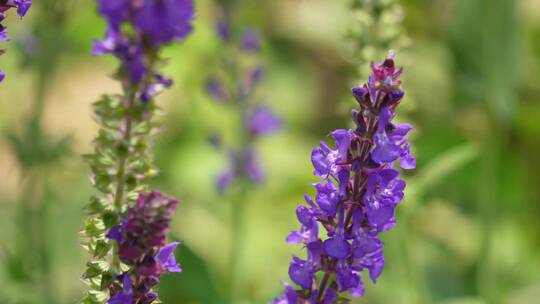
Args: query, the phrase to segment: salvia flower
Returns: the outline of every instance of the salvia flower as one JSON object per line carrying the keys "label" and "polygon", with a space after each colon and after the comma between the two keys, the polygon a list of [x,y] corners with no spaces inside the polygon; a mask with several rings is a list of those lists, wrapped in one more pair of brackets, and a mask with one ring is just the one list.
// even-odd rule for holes
{"label": "salvia flower", "polygon": [[[11,9],[16,9],[17,13],[20,17],[24,17],[30,8],[32,4],[32,0],[0,0],[0,41],[9,41],[10,39],[7,33],[7,29],[2,23],[6,16],[5,13]],[[0,70],[0,83],[5,77],[5,73]],[[0,55],[5,53],[5,49],[0,49]]]}
{"label": "salvia flower", "polygon": [[217,191],[223,194],[237,179],[244,178],[253,183],[260,183],[265,179],[263,170],[258,158],[254,145],[257,139],[263,136],[278,132],[282,125],[282,121],[272,110],[269,106],[261,102],[256,90],[264,76],[264,70],[257,59],[260,49],[260,35],[258,31],[253,29],[247,29],[236,40],[232,39],[232,32],[228,22],[229,18],[227,14],[223,12],[225,16],[219,20],[216,26],[217,35],[221,41],[232,49],[231,56],[223,57],[223,73],[209,77],[206,84],[207,93],[215,101],[235,108],[238,115],[241,119],[240,137],[242,142],[240,147],[236,147],[220,145],[219,148],[224,148],[230,160],[228,168],[220,173],[216,180]]}
{"label": "salvia flower", "polygon": [[152,119],[157,105],[153,102],[159,93],[172,86],[173,81],[158,71],[167,62],[160,57],[160,50],[166,45],[184,40],[191,31],[194,12],[193,0],[97,0],[98,10],[107,22],[105,38],[94,43],[93,55],[111,54],[121,63],[114,77],[122,84],[122,94],[105,96],[94,104],[96,120],[101,127],[95,140],[94,153],[86,156],[92,170],[92,183],[102,194],[91,197],[84,232],[85,246],[94,258],[88,263],[83,278],[90,288],[81,301],[85,304],[128,303],[146,304],[159,301],[154,288],[164,273],[182,271],[174,256],[174,251],[179,242],[166,243],[169,224],[177,202],[157,192],[147,192],[146,179],[157,174],[157,169],[153,166],[152,137],[155,124]]}
{"label": "salvia flower", "polygon": [[[119,248],[118,253],[121,262],[130,267],[130,271],[124,273],[118,276],[116,281],[110,285],[111,295],[110,304],[119,303],[125,299],[129,299],[128,303],[149,303],[158,297],[152,289],[159,281],[161,275],[168,272],[180,272],[181,268],[175,260],[174,250],[180,242],[166,243],[170,220],[176,208],[177,200],[167,197],[158,192],[140,193],[136,204],[128,209],[121,223],[111,228],[106,237],[117,242]],[[121,284],[122,288],[118,289]]]}
{"label": "salvia flower", "polygon": [[[275,304],[320,303],[336,303],[340,295],[348,292],[353,298],[364,295],[363,273],[367,273],[372,282],[376,282],[384,267],[383,243],[379,238],[379,234],[392,228],[395,224],[395,209],[404,197],[405,182],[399,178],[399,172],[394,169],[398,162],[403,169],[414,169],[416,159],[411,155],[407,136],[412,126],[392,123],[397,106],[404,95],[399,78],[402,70],[395,67],[393,52],[382,63],[372,64],[372,73],[367,84],[353,88],[352,93],[359,104],[359,110],[352,110],[355,129],[342,129],[329,133],[335,143],[335,149],[323,142],[313,149],[311,157],[315,175],[323,180],[314,184],[317,193],[314,201],[306,194],[307,205],[298,205],[296,212],[301,226],[300,230],[291,232],[287,238],[288,243],[304,245],[307,250],[307,259],[293,257],[289,270],[290,279],[301,288],[297,291],[287,284],[283,295],[275,300]],[[321,237],[320,226],[326,232]]]}
{"label": "salvia flower", "polygon": [[[112,54],[122,62],[122,72],[128,75],[131,81],[136,84],[140,84],[144,80],[148,78],[153,79],[156,84],[163,84],[163,76],[151,71],[155,63],[155,56],[148,55],[156,52],[161,46],[166,45],[174,41],[183,41],[192,30],[192,20],[194,16],[194,7],[193,0],[120,0],[116,1],[102,0],[97,0],[99,13],[108,21],[108,29],[103,40],[94,42],[93,55]],[[152,81],[138,92],[144,99],[148,99],[147,91],[152,85]],[[133,29],[134,33],[124,32],[122,25],[127,25]],[[152,94],[156,94],[154,85]]]}

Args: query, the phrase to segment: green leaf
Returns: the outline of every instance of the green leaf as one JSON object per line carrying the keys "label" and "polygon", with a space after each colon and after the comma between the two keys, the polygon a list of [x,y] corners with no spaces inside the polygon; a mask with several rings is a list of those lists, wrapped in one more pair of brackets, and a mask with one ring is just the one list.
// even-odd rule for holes
{"label": "green leaf", "polygon": [[84,230],[87,236],[94,237],[99,236],[104,233],[105,229],[105,225],[101,219],[94,217],[93,217],[86,219],[85,228]]}
{"label": "green leaf", "polygon": [[99,261],[91,261],[87,263],[87,269],[84,274],[82,278],[89,279],[90,279],[102,274],[110,269],[110,266],[108,262],[101,260],[97,260]]}
{"label": "green leaf", "polygon": [[106,303],[106,302],[109,298],[108,292],[106,292],[95,290],[89,290],[88,292],[89,300],[92,301],[88,303],[97,303],[101,304],[102,303]]}
{"label": "green leaf", "polygon": [[422,167],[415,179],[411,181],[409,190],[408,191],[408,202],[415,202],[429,190],[433,186],[440,182],[450,174],[458,170],[478,156],[478,150],[473,144],[464,144],[452,148],[442,153],[429,162],[429,163]]}
{"label": "green leaf", "polygon": [[90,198],[90,202],[86,208],[90,214],[101,214],[106,208],[107,204],[106,200],[103,199],[96,196],[93,196]]}
{"label": "green leaf", "polygon": [[109,252],[111,245],[110,247],[110,243],[103,240],[99,240],[96,242],[93,252],[94,250],[94,257],[99,258],[101,258],[105,256]]}
{"label": "green leaf", "polygon": [[114,280],[114,276],[110,271],[108,272],[104,272],[101,277],[101,290],[105,290],[111,285]]}
{"label": "green leaf", "polygon": [[105,211],[102,216],[103,222],[106,228],[108,229],[118,224],[119,222],[118,217],[116,213],[112,211]]}

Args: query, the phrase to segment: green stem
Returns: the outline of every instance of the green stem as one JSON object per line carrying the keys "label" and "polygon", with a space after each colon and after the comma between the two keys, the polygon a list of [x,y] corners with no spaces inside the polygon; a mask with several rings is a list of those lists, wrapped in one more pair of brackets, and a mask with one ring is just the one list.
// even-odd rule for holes
{"label": "green stem", "polygon": [[125,128],[123,138],[123,142],[128,146],[128,152],[119,157],[118,162],[119,165],[118,170],[116,177],[116,189],[114,195],[114,207],[117,213],[122,213],[124,191],[125,183],[125,172],[128,165],[129,152],[132,134],[132,121],[133,107],[135,102],[136,90],[133,84],[128,90],[128,91],[125,103],[126,103],[126,117]]}
{"label": "green stem", "polygon": [[230,299],[230,303],[239,303],[241,300],[240,283],[244,246],[244,220],[245,216],[247,187],[246,181],[242,181],[241,189],[239,191],[231,205],[231,216],[232,226],[231,245],[230,268],[231,274]]}
{"label": "green stem", "polygon": [[[401,228],[398,231],[399,239],[401,243],[401,251],[404,262],[404,267],[406,272],[408,285],[410,286],[408,295],[410,300],[408,303],[422,304],[429,303],[427,291],[424,287],[425,285],[424,271],[415,258],[417,255],[415,252],[417,244],[417,235],[412,223],[412,215],[410,210],[404,208],[401,212],[400,224]],[[407,203],[406,199],[403,203]]]}
{"label": "green stem", "polygon": [[[497,181],[496,174],[499,155],[499,151],[501,144],[497,138],[487,138],[484,146],[485,148],[480,166],[480,182],[478,194],[478,212],[480,216],[481,230],[481,239],[479,261],[477,271],[477,286],[479,294],[489,303],[499,303],[498,296],[496,275],[494,272],[491,252],[492,246],[493,223],[497,202],[497,194],[496,190]],[[503,131],[499,128],[496,134],[499,134],[500,138],[504,137]]]}
{"label": "green stem", "polygon": [[328,272],[326,272],[323,277],[321,281],[320,286],[318,291],[317,302],[315,303],[322,303],[322,302],[326,288],[330,278],[330,273]]}

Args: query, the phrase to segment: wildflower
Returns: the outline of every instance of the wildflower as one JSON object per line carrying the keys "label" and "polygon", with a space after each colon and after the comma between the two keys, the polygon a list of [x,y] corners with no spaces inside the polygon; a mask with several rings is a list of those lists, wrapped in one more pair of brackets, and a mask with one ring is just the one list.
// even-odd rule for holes
{"label": "wildflower", "polygon": [[228,168],[219,173],[216,179],[216,187],[219,193],[224,193],[236,181],[242,178],[256,184],[264,181],[265,175],[257,154],[254,143],[260,137],[278,132],[282,125],[282,121],[272,110],[268,105],[257,102],[256,93],[258,87],[264,76],[264,68],[259,64],[242,65],[242,57],[256,56],[260,49],[260,35],[258,31],[253,29],[247,29],[240,36],[239,41],[235,42],[232,38],[231,28],[228,22],[228,16],[224,12],[225,16],[219,20],[216,26],[217,36],[225,43],[231,44],[238,51],[233,58],[226,59],[239,68],[233,70],[238,73],[231,74],[232,70],[226,69],[225,76],[235,81],[230,81],[213,75],[206,81],[206,91],[213,100],[235,108],[242,119],[242,129],[239,135],[243,143],[242,147],[226,147],[230,159]]}
{"label": "wildflower", "polygon": [[[101,128],[96,139],[94,153],[86,156],[92,169],[94,186],[104,195],[93,197],[88,207],[89,216],[84,232],[88,239],[85,245],[94,258],[83,277],[92,289],[82,299],[83,304],[105,303],[118,304],[144,303],[148,304],[158,300],[158,296],[154,289],[163,274],[182,271],[176,260],[173,252],[180,242],[166,243],[171,218],[176,208],[177,201],[158,192],[143,192],[147,187],[143,182],[157,172],[152,163],[151,136],[154,124],[152,118],[156,107],[152,102],[159,93],[172,86],[173,81],[158,70],[164,60],[159,55],[162,47],[173,42],[184,40],[191,31],[194,9],[192,0],[119,0],[115,1],[97,0],[99,13],[106,19],[108,26],[103,40],[94,42],[92,53],[96,55],[112,54],[121,63],[115,77],[121,83],[123,91],[121,95],[106,95],[95,104],[95,113]],[[97,301],[94,295],[108,289],[109,297],[100,297]]]}
{"label": "wildflower", "polygon": [[[155,60],[149,58],[148,54],[154,53],[162,46],[170,43],[174,40],[181,41],[192,31],[191,23],[194,16],[193,0],[168,0],[158,1],[146,0],[140,1],[122,0],[116,1],[98,0],[98,11],[104,16],[108,23],[108,28],[104,40],[94,42],[93,55],[112,54],[122,62],[122,73],[129,75],[130,80],[136,85],[141,85],[142,81],[149,78],[155,80],[144,86],[139,93],[144,102],[157,93],[156,87],[170,86],[161,81],[166,78],[158,74],[147,75],[152,68]],[[137,35],[128,35],[122,31],[122,24],[128,24],[136,31]],[[152,43],[148,45],[147,41]]]}
{"label": "wildflower", "polygon": [[[118,243],[120,260],[131,268],[130,272],[125,272],[122,276],[122,280],[118,280],[117,284],[123,283],[123,291],[112,295],[109,304],[114,304],[116,300],[126,298],[133,288],[134,292],[131,296],[135,303],[141,299],[153,298],[155,293],[151,288],[157,284],[161,275],[168,272],[181,272],[181,269],[175,258],[173,253],[179,242],[166,243],[170,220],[176,208],[177,200],[167,197],[158,192],[140,193],[136,204],[128,209],[125,217],[120,224],[111,228],[107,236]],[[129,279],[132,274],[134,278],[134,283]]]}
{"label": "wildflower", "polygon": [[[350,130],[336,130],[330,134],[336,144],[334,150],[323,142],[313,149],[311,157],[315,174],[324,180],[314,184],[316,190],[315,203],[306,195],[307,206],[301,204],[297,208],[297,216],[301,226],[300,230],[291,232],[287,238],[288,243],[303,243],[308,251],[306,260],[294,256],[289,268],[289,276],[302,290],[296,291],[287,285],[284,295],[276,299],[274,303],[337,303],[337,294],[347,292],[354,297],[362,296],[365,290],[361,274],[366,271],[373,282],[377,281],[384,267],[383,243],[379,238],[379,234],[392,228],[395,224],[394,210],[404,197],[405,182],[399,178],[399,172],[394,169],[397,159],[403,169],[415,168],[415,159],[410,153],[410,146],[407,141],[407,134],[413,127],[407,124],[395,125],[391,123],[403,94],[399,77],[402,71],[395,66],[392,52],[384,62],[372,65],[372,73],[367,84],[353,88],[352,93],[359,104],[360,110],[353,110],[353,117],[356,127]],[[319,236],[319,226],[326,230],[327,238],[322,240]],[[317,272],[322,272],[322,277],[318,283]]]}

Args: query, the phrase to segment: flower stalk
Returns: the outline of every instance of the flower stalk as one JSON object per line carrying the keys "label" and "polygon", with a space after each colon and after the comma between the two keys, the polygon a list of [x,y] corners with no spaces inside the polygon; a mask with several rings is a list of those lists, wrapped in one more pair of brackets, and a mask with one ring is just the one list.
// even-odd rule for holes
{"label": "flower stalk", "polygon": [[[306,205],[298,205],[296,213],[301,226],[300,230],[291,232],[286,241],[292,244],[303,244],[307,250],[307,259],[294,257],[289,267],[289,277],[301,288],[297,290],[287,284],[284,294],[275,300],[275,304],[320,303],[328,304],[348,301],[347,293],[354,297],[363,297],[365,290],[361,274],[366,271],[374,284],[381,274],[384,266],[383,244],[379,237],[380,233],[390,230],[396,224],[394,211],[404,196],[405,183],[394,168],[398,162],[402,169],[415,169],[416,162],[410,151],[407,135],[412,128],[409,124],[392,124],[396,109],[404,95],[399,78],[403,69],[396,68],[392,51],[382,63],[372,64],[372,73],[367,84],[353,88],[352,93],[359,104],[359,110],[352,110],[352,117],[356,128],[335,130],[330,134],[335,142],[335,149],[331,148],[323,142],[313,149],[311,157],[315,174],[323,180],[314,184],[317,193],[314,200],[305,194]],[[320,226],[326,231],[327,238],[318,236]],[[320,272],[320,279],[315,275]]]}
{"label": "flower stalk", "polygon": [[261,96],[257,93],[264,74],[264,70],[259,58],[261,47],[260,35],[258,31],[253,29],[245,29],[237,36],[231,21],[234,5],[232,1],[224,4],[221,17],[216,24],[216,32],[226,51],[220,57],[219,70],[207,80],[206,87],[209,96],[218,103],[233,108],[237,118],[236,144],[227,145],[221,141],[221,134],[212,138],[212,144],[227,155],[229,159],[228,167],[220,173],[216,179],[216,187],[219,194],[224,195],[228,194],[231,201],[231,250],[229,262],[230,266],[230,280],[229,303],[237,303],[241,300],[240,276],[241,272],[241,262],[243,258],[244,219],[247,195],[253,186],[264,182],[265,175],[256,150],[256,143],[263,136],[275,133],[281,128],[282,122],[269,107],[261,102]]}
{"label": "flower stalk", "polygon": [[156,125],[152,118],[157,108],[154,99],[159,93],[172,85],[172,81],[161,74],[159,70],[165,62],[159,55],[161,48],[175,41],[182,41],[190,33],[194,10],[192,0],[137,1],[127,0],[116,2],[97,0],[99,13],[107,20],[108,26],[105,40],[96,41],[93,50],[94,55],[111,54],[119,60],[120,66],[114,78],[122,85],[122,95],[104,95],[94,106],[95,119],[101,126],[94,143],[94,153],[86,156],[92,171],[92,181],[101,194],[92,197],[87,208],[88,214],[83,233],[85,237],[85,247],[94,258],[87,265],[83,278],[91,288],[83,298],[81,303],[144,304],[158,302],[158,296],[154,289],[163,273],[182,271],[174,258],[174,250],[179,242],[166,243],[170,220],[178,202],[158,192],[149,192],[145,181],[158,173],[153,163],[152,139]]}

